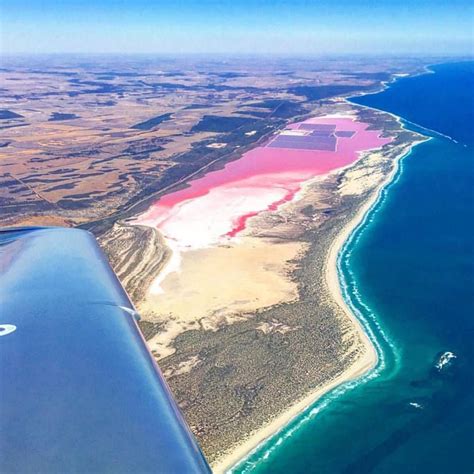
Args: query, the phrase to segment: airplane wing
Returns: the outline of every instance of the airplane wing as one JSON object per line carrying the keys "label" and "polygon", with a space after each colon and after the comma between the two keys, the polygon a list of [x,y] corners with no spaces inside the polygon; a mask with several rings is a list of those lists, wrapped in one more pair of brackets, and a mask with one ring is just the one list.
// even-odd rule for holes
{"label": "airplane wing", "polygon": [[161,473],[165,474],[210,473],[209,469],[137,327],[135,309],[91,234],[83,230],[59,228],[17,228],[0,230],[0,473],[102,473]]}

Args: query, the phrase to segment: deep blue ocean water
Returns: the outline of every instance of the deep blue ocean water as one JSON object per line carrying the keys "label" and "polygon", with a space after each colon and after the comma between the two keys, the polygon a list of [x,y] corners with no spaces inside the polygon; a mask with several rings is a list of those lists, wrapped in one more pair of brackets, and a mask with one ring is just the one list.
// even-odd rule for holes
{"label": "deep blue ocean water", "polygon": [[364,321],[378,348],[380,358],[378,367],[361,381],[340,387],[326,396],[248,458],[235,472],[270,473],[355,473],[408,473],[453,474],[474,473],[474,118],[474,61],[438,65],[430,68],[433,73],[398,80],[380,93],[353,98],[354,102],[394,113],[407,121],[405,127],[420,131],[416,125],[430,129],[431,140],[418,145],[402,160],[399,174],[384,192],[378,204],[348,242],[340,256],[340,270],[347,298]]}

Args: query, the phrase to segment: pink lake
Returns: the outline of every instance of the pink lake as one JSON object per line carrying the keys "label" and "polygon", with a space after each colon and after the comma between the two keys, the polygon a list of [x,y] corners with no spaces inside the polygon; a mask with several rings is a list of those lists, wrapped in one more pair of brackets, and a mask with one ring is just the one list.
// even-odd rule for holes
{"label": "pink lake", "polygon": [[[257,147],[243,154],[241,158],[190,182],[187,188],[163,196],[138,218],[136,223],[157,227],[175,252],[208,247],[236,236],[245,229],[248,219],[264,211],[275,210],[283,204],[294,199],[304,182],[313,178],[350,165],[357,160],[361,152],[382,147],[392,139],[380,137],[380,131],[368,130],[368,125],[348,117],[327,116],[310,119],[290,126],[272,137],[266,145]],[[317,147],[321,149],[306,149]]]}

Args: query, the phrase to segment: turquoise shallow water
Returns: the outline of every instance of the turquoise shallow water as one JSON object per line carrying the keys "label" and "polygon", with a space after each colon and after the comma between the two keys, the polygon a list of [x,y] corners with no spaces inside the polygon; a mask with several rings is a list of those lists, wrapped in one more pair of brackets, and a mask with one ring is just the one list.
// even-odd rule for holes
{"label": "turquoise shallow water", "polygon": [[365,324],[379,351],[380,361],[376,369],[362,379],[332,391],[249,457],[234,472],[271,473],[472,473],[474,469],[474,374],[472,367],[474,356],[474,116],[474,61],[439,65],[431,68],[434,73],[398,80],[381,93],[354,98],[354,102],[392,112],[407,120],[406,128],[419,129],[414,123],[433,130],[431,140],[417,146],[402,161],[400,172],[362,226],[355,232],[340,256],[340,271],[347,298]]}

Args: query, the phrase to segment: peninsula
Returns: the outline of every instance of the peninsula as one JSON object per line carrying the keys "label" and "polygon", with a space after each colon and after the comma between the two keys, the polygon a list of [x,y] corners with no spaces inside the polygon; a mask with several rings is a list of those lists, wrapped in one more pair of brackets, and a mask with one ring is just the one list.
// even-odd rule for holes
{"label": "peninsula", "polygon": [[146,233],[149,247],[137,243],[128,248],[143,248],[139,268],[152,268],[137,300],[138,309],[143,318],[141,326],[149,345],[216,472],[224,472],[331,388],[363,374],[376,365],[378,353],[342,297],[337,269],[337,258],[342,245],[377,199],[381,190],[394,176],[400,159],[423,137],[405,130],[394,116],[354,105],[342,100],[333,100],[306,119],[289,123],[235,160],[200,175],[184,186],[163,196],[143,212],[117,224],[101,238],[125,281],[136,281],[144,276],[120,262],[133,261],[135,251],[119,249],[124,235],[133,235],[140,243]]}

